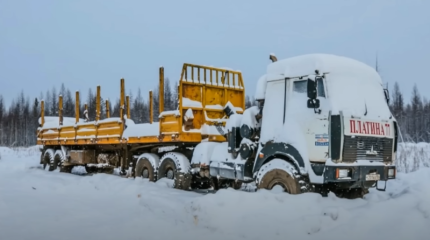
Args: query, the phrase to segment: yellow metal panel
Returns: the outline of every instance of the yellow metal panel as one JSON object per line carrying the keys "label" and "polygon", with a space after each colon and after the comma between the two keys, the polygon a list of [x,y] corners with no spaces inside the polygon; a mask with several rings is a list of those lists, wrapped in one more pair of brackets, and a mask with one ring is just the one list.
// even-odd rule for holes
{"label": "yellow metal panel", "polygon": [[163,116],[160,120],[160,123],[161,133],[180,133],[179,121],[179,117],[173,114],[171,115],[167,115]]}
{"label": "yellow metal panel", "polygon": [[201,88],[202,86],[199,84],[197,84],[183,83],[182,94],[182,98],[187,98],[191,100],[201,102],[202,100],[201,91],[202,93]]}
{"label": "yellow metal panel", "polygon": [[122,134],[122,123],[117,120],[114,120],[110,122],[106,122],[98,123],[97,134],[97,139],[102,138],[119,138]]}
{"label": "yellow metal panel", "polygon": [[44,130],[42,134],[43,134],[43,139],[50,140],[55,140],[53,139],[57,140],[59,135],[59,133],[58,129],[47,129],[49,130]]}
{"label": "yellow metal panel", "polygon": [[244,94],[244,92],[243,91],[235,90],[228,89],[227,91],[226,102],[229,101],[233,104],[233,106],[241,108],[243,110],[245,110]]}
{"label": "yellow metal panel", "polygon": [[211,87],[206,87],[205,92],[205,99],[206,105],[215,105],[219,104],[222,108],[225,104],[224,95],[224,89],[217,87],[209,86]]}
{"label": "yellow metal panel", "polygon": [[74,127],[75,126],[63,126],[60,130],[59,138],[63,141],[64,140],[74,140],[75,138],[76,131]]}
{"label": "yellow metal panel", "polygon": [[96,133],[97,135],[96,129],[96,125],[95,127],[94,122],[89,123],[84,125],[78,125],[76,139],[95,139]]}

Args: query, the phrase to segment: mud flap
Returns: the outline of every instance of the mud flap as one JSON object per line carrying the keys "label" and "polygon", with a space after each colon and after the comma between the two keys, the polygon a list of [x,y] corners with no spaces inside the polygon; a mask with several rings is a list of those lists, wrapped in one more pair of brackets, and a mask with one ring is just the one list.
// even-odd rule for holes
{"label": "mud flap", "polygon": [[384,181],[385,183],[383,188],[379,188],[379,182],[381,181],[377,181],[376,184],[376,189],[379,191],[385,191],[386,189],[387,181]]}

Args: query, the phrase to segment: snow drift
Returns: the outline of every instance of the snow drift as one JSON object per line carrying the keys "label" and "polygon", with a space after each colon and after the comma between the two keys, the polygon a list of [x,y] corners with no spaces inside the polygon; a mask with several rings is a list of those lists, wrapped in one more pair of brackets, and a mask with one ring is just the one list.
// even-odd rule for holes
{"label": "snow drift", "polygon": [[388,183],[387,193],[373,190],[364,199],[352,200],[340,199],[331,194],[326,199],[317,194],[291,195],[267,191],[252,193],[228,189],[206,195],[172,189],[168,181],[153,183],[140,179],[127,179],[112,175],[102,174],[86,176],[44,171],[38,167],[39,155],[37,147],[26,149],[16,149],[0,148],[1,157],[0,164],[0,239],[44,239],[51,240],[63,239],[67,240],[86,239],[175,239],[179,240],[195,238],[214,239],[340,239],[366,239],[373,236],[383,239],[427,239],[430,234],[430,186],[430,168],[421,168],[410,174],[400,173],[397,179]]}

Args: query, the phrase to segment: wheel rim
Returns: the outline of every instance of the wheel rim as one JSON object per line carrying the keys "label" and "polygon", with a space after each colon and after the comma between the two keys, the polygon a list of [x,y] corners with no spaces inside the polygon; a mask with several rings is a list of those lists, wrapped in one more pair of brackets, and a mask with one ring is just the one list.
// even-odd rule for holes
{"label": "wheel rim", "polygon": [[174,173],[172,169],[168,169],[166,175],[167,178],[169,179],[173,179],[174,177]]}
{"label": "wheel rim", "polygon": [[142,173],[142,177],[145,178],[149,178],[149,172],[147,168],[145,168]]}

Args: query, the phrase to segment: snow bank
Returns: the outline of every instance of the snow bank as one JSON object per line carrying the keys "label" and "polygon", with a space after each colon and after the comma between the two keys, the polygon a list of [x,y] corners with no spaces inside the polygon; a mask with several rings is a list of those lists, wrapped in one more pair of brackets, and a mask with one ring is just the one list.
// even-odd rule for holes
{"label": "snow bank", "polygon": [[[90,239],[116,240],[125,238],[132,239],[173,239],[180,240],[202,238],[209,240],[266,239],[304,239],[359,240],[377,237],[381,239],[403,239],[426,240],[430,234],[429,222],[430,216],[430,189],[427,185],[430,181],[430,168],[424,168],[409,174],[399,173],[398,179],[388,182],[387,192],[379,192],[372,189],[365,199],[354,200],[340,199],[331,194],[326,199],[317,194],[290,195],[262,190],[255,193],[236,191],[231,189],[221,190],[214,194],[203,195],[192,192],[170,189],[171,181],[162,181],[154,183],[141,179],[128,179],[106,174],[96,174],[92,176],[79,176],[71,174],[44,171],[38,167],[39,156],[36,152],[26,157],[1,148],[10,153],[0,161],[0,239],[15,239],[26,240],[34,239],[57,240],[60,235],[63,240]],[[25,231],[18,230],[25,226]]]}

